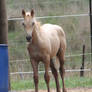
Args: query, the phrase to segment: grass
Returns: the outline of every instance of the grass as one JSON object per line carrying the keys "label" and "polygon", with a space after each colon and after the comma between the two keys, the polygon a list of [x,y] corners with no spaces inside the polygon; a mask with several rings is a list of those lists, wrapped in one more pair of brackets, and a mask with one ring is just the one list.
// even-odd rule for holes
{"label": "grass", "polygon": [[[77,77],[73,77],[65,79],[65,84],[67,88],[71,88],[82,87],[92,87],[92,78],[82,77],[83,78]],[[30,89],[34,89],[34,84],[33,80],[21,80],[19,81],[12,81],[11,84],[12,90],[23,90]],[[39,89],[46,89],[46,85],[44,80],[42,79],[40,79],[39,82]],[[55,88],[55,84],[54,80],[51,80],[50,83],[50,88]],[[60,85],[62,88],[62,82],[60,79]]]}

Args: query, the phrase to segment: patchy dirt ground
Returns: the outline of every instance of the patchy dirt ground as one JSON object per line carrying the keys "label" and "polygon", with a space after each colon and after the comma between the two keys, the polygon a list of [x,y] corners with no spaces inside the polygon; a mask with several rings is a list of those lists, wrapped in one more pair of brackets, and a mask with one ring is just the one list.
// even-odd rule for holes
{"label": "patchy dirt ground", "polygon": [[[67,89],[67,92],[92,92],[92,88],[74,88],[72,89]],[[34,90],[27,90],[25,91],[16,91],[19,92],[34,92]],[[47,90],[39,90],[39,92],[47,92]],[[52,89],[51,92],[56,92],[56,90],[54,89]],[[62,92],[62,91],[61,90],[61,92]]]}

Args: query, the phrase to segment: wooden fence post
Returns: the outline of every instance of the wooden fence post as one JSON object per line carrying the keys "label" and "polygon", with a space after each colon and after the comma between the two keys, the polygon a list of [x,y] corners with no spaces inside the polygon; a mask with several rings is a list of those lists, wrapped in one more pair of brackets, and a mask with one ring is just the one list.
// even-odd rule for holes
{"label": "wooden fence post", "polygon": [[90,36],[91,40],[91,65],[92,63],[92,0],[89,0],[89,10],[90,22],[90,35],[91,37]]}
{"label": "wooden fence post", "polygon": [[83,45],[83,51],[82,60],[82,64],[80,69],[81,69],[80,73],[80,77],[83,77],[84,75],[84,67],[85,55],[85,45]]}

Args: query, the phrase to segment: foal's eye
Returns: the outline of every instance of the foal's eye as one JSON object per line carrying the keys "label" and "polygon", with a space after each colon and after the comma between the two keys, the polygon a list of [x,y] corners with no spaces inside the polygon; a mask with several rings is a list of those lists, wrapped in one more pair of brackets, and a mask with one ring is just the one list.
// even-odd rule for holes
{"label": "foal's eye", "polygon": [[23,22],[22,21],[22,25],[25,26],[25,23]]}
{"label": "foal's eye", "polygon": [[22,25],[24,26],[25,25],[23,21]]}

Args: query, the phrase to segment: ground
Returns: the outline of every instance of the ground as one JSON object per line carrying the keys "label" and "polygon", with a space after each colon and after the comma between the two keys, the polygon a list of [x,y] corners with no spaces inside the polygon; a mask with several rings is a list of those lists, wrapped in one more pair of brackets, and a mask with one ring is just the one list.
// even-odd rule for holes
{"label": "ground", "polygon": [[[71,88],[67,89],[67,92],[92,92],[92,88],[74,88],[70,89]],[[25,91],[16,91],[19,92],[35,92],[32,90],[27,90]],[[47,90],[39,90],[39,92],[47,92]],[[56,90],[54,89],[52,90],[50,91],[52,92],[56,92]],[[62,91],[61,90],[61,92],[62,92]]]}

